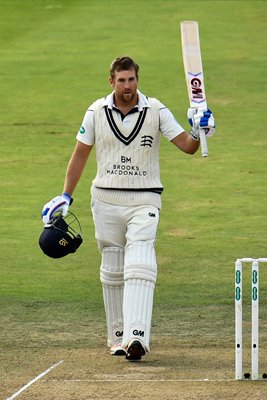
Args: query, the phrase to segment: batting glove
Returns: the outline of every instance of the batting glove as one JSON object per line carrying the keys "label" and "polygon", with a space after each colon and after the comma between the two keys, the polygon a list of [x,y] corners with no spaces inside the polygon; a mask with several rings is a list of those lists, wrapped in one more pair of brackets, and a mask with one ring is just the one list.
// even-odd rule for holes
{"label": "batting glove", "polygon": [[205,131],[206,136],[208,137],[212,136],[215,132],[216,127],[214,118],[211,110],[210,109],[198,110],[194,108],[189,108],[187,114],[188,119],[192,129],[190,133],[191,137],[195,140],[199,140],[199,129],[204,129]]}
{"label": "batting glove", "polygon": [[63,192],[61,196],[57,196],[50,201],[44,205],[42,212],[42,220],[44,224],[46,224],[50,222],[53,217],[55,213],[59,213],[59,212],[64,216],[66,216],[68,212],[70,206],[73,200],[71,196],[67,193]]}

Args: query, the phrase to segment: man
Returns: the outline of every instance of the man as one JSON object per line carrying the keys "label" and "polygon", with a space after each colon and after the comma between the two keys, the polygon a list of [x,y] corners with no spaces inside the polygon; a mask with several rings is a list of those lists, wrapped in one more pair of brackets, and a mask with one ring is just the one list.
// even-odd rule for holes
{"label": "man", "polygon": [[160,179],[159,162],[158,157],[160,133],[185,153],[193,154],[199,149],[199,126],[206,129],[206,134],[211,136],[215,129],[214,119],[210,110],[198,112],[189,108],[188,115],[192,127],[191,134],[186,133],[168,109],[156,99],[147,97],[138,90],[138,77],[139,67],[129,56],[114,59],[111,65],[109,82],[113,89],[111,94],[94,102],[86,112],[81,128],[77,135],[77,143],[67,168],[63,193],[45,205],[42,214],[44,223],[49,222],[56,211],[62,211],[63,215],[67,213],[75,187],[78,183],[92,148],[95,144],[97,164],[97,173],[91,188],[91,205],[97,243],[102,255],[100,278],[102,283],[108,335],[107,342],[112,355],[125,355],[127,360],[140,360],[150,349],[150,334],[154,291],[157,275],[157,265],[154,247],[159,219],[159,211],[161,207],[161,195],[163,188]]}

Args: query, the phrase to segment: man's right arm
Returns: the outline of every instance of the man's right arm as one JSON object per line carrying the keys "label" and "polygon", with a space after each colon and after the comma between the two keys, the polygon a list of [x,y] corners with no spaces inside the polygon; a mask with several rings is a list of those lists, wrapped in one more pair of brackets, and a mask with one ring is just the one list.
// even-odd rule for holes
{"label": "man's right arm", "polygon": [[48,224],[52,219],[55,213],[61,212],[63,216],[66,216],[73,199],[72,198],[72,194],[79,181],[90,153],[93,146],[91,145],[87,145],[81,142],[77,141],[76,145],[70,160],[67,168],[65,180],[63,193],[59,196],[54,197],[54,198],[44,205],[41,216],[44,224]]}
{"label": "man's right arm", "polygon": [[66,172],[64,188],[63,192],[67,192],[71,197],[79,181],[91,151],[93,145],[88,145],[78,141],[77,142],[73,152],[68,165]]}

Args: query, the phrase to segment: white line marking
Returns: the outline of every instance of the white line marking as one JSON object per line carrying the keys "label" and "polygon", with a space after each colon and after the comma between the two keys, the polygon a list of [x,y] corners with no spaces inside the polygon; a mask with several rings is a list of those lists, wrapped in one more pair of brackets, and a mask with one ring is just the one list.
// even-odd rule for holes
{"label": "white line marking", "polygon": [[12,395],[13,396],[7,398],[6,400],[12,400],[14,399],[21,393],[38,380],[47,374],[60,365],[65,361],[63,360],[62,360],[57,363],[53,365],[43,372],[41,373],[25,385],[18,391]]}
{"label": "white line marking", "polygon": [[211,379],[207,378],[199,379],[129,379],[125,378],[127,379],[68,379],[62,379],[64,380],[58,379],[51,379],[50,382],[81,382],[90,382],[94,383],[101,382],[122,382],[126,383],[131,382],[147,382],[145,383],[154,382],[206,382],[226,382],[237,381],[234,379]]}

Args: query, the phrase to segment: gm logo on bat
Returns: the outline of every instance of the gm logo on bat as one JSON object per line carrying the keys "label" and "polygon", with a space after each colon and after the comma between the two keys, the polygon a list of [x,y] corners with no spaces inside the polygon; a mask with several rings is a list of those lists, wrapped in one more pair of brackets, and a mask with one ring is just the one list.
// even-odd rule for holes
{"label": "gm logo on bat", "polygon": [[199,103],[205,101],[204,88],[203,79],[203,75],[201,72],[196,74],[194,74],[190,72],[188,72],[188,78],[190,86],[191,97],[194,102]]}

